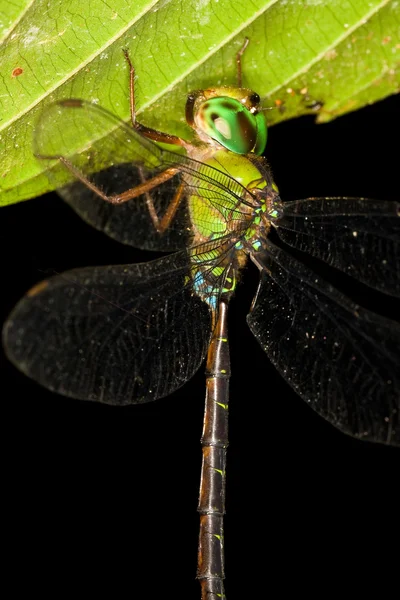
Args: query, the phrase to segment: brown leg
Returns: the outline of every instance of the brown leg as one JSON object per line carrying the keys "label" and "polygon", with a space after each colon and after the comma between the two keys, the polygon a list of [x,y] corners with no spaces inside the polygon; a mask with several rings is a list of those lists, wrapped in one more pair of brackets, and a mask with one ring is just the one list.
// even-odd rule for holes
{"label": "brown leg", "polygon": [[59,161],[73,174],[75,178],[79,180],[103,200],[112,204],[120,204],[146,193],[173,177],[180,170],[175,168],[169,168],[141,184],[122,193],[117,195],[111,196],[106,195],[102,190],[95,185],[87,178],[67,159],[61,156],[59,157]]}
{"label": "brown leg", "polygon": [[155,228],[158,233],[161,234],[168,228],[175,215],[181,201],[184,188],[184,184],[182,182],[177,189],[175,194],[173,198],[169,204],[165,213],[160,220],[156,212],[153,201],[149,192],[145,192],[146,201],[149,212]]}
{"label": "brown leg", "polygon": [[130,74],[130,82],[129,86],[130,92],[130,111],[132,127],[136,129],[136,117],[135,100],[134,85],[135,71],[127,50],[124,48],[123,52],[129,68]]}
{"label": "brown leg", "polygon": [[249,38],[246,37],[242,47],[237,53],[236,55],[237,73],[237,77],[238,87],[241,88],[242,86],[242,65],[241,60],[244,53],[249,43]]}
{"label": "brown leg", "polygon": [[135,96],[134,86],[135,70],[130,58],[127,50],[125,48],[123,52],[129,67],[130,75],[130,108],[131,122],[134,129],[139,133],[145,137],[156,141],[186,147],[189,145],[186,141],[178,137],[153,129],[147,127],[141,124],[136,121]]}

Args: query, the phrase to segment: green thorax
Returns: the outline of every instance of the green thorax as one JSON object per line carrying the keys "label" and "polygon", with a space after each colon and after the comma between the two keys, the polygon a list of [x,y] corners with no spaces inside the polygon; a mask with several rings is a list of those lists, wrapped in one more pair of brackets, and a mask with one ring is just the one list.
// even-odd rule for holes
{"label": "green thorax", "polygon": [[[248,250],[257,251],[262,247],[260,227],[263,212],[267,210],[266,203],[253,197],[251,193],[274,185],[266,181],[257,165],[250,158],[224,150],[218,150],[198,163],[203,175],[207,175],[207,168],[212,167],[231,176],[241,185],[237,187],[237,197],[217,185],[217,179],[203,180],[188,197],[188,205],[193,234],[192,246],[190,250],[192,265],[192,283],[197,294],[215,311],[218,303],[219,294],[230,295],[234,292],[242,268],[247,261]],[[247,202],[243,202],[240,192],[244,195]],[[257,162],[261,163],[263,159],[259,158]],[[253,199],[253,205],[247,200]],[[199,254],[199,243],[201,250]]]}
{"label": "green thorax", "polygon": [[[256,206],[252,207],[245,204],[240,200],[217,186],[211,178],[206,182],[202,182],[188,199],[188,204],[190,217],[195,236],[194,243],[199,243],[229,234],[235,230],[239,232],[254,218]],[[262,189],[266,186],[266,182],[257,166],[247,157],[224,150],[216,150],[210,157],[203,159],[199,167],[203,174],[207,175],[207,165],[233,177],[240,184],[250,192],[255,189]],[[243,190],[238,186],[239,193]],[[196,153],[191,157],[196,158]]]}

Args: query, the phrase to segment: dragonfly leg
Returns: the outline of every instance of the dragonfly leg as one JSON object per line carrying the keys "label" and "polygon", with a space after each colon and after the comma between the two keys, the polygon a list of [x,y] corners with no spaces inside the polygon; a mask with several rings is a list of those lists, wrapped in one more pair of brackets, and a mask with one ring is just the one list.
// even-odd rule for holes
{"label": "dragonfly leg", "polygon": [[[145,192],[146,202],[153,224],[157,232],[161,234],[168,228],[175,215],[181,200],[185,184],[181,183],[178,188],[173,198],[169,204],[165,213],[160,220],[158,216],[151,196],[149,192]],[[140,176],[144,185],[146,181],[142,171],[143,170],[139,169]]]}
{"label": "dragonfly leg", "polygon": [[177,136],[171,135],[145,126],[139,123],[136,119],[135,96],[135,70],[128,52],[125,48],[123,52],[129,68],[130,78],[130,111],[132,127],[139,133],[145,137],[153,140],[159,142],[181,146],[186,148],[190,144]]}
{"label": "dragonfly leg", "polygon": [[123,193],[110,196],[106,195],[99,187],[94,184],[77,169],[69,160],[62,156],[58,156],[60,161],[74,176],[103,200],[112,204],[121,204],[146,193],[173,177],[179,170],[175,168],[169,168],[135,187],[127,190]]}
{"label": "dragonfly leg", "polygon": [[236,55],[237,73],[237,83],[239,88],[243,87],[242,86],[242,57],[248,45],[250,40],[246,37],[244,42],[241,48],[237,53]]}

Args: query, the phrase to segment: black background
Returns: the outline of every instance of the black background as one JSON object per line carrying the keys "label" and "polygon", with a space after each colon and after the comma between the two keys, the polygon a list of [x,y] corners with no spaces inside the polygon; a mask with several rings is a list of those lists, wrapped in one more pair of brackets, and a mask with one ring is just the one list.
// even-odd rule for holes
{"label": "black background", "polygon": [[[199,589],[195,578],[198,520],[196,512],[201,457],[200,444],[204,390],[204,369],[174,395],[147,405],[117,408],[71,400],[52,394],[23,376],[1,356],[1,390],[5,447],[3,457],[7,524],[12,526],[8,553],[17,591],[35,590],[56,598],[62,594],[155,599],[199,599]],[[257,285],[257,273],[250,267],[230,308],[230,337],[232,365],[226,532],[227,600],[288,596],[294,594],[360,593],[365,588],[380,598],[395,586],[394,560],[399,542],[399,450],[358,441],[344,435],[314,414],[278,375],[248,329],[245,318]],[[271,128],[266,153],[284,200],[323,195],[352,195],[391,200],[399,199],[398,98],[391,98],[325,125],[316,126],[310,116]],[[119,245],[82,222],[54,193],[19,205],[2,208],[0,222],[2,269],[1,320],[30,286],[56,271],[94,264],[127,263],[150,259],[150,254]],[[396,318],[398,307],[393,300],[373,293],[363,299],[367,307]]]}

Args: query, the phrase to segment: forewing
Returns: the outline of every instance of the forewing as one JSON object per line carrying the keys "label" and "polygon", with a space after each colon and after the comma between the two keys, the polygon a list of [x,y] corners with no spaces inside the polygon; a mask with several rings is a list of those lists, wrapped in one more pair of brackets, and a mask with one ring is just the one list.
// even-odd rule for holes
{"label": "forewing", "polygon": [[20,370],[52,391],[71,397],[120,405],[144,402],[166,396],[184,384],[198,369],[206,353],[210,337],[211,315],[209,307],[194,294],[190,281],[190,269],[187,254],[183,252],[144,264],[83,268],[70,271],[41,283],[30,291],[17,305],[6,322],[3,333],[3,341],[8,357]]}
{"label": "forewing", "polygon": [[332,286],[319,278],[306,267],[268,241],[265,252],[262,256],[256,255],[255,260],[261,271],[261,283],[251,312],[247,318],[249,326],[274,365],[293,388],[310,406],[331,423],[345,432],[360,438],[396,445],[400,444],[400,328],[398,324],[356,305]]}
{"label": "forewing", "polygon": [[311,198],[282,204],[282,217],[276,220],[275,224],[279,237],[287,244],[320,259],[369,286],[382,292],[400,297],[400,205],[395,202],[376,201],[360,198]]}
{"label": "forewing", "polygon": [[[185,248],[191,241],[191,226],[187,204],[189,196],[199,188],[206,188],[209,199],[219,201],[221,195],[236,201],[247,195],[252,199],[245,189],[229,175],[176,152],[164,149],[137,133],[132,127],[97,105],[81,100],[63,100],[46,107],[36,127],[34,150],[37,155],[49,161],[48,177],[54,179],[58,187],[72,176],[76,179],[75,183],[62,188],[59,193],[83,219],[116,240],[144,249],[170,251]],[[176,175],[150,192],[119,205],[111,204],[103,200],[81,181],[85,178],[108,196],[119,194],[138,185],[170,168],[180,169]],[[169,227],[162,234],[157,231],[150,216],[148,202],[150,196],[159,220],[165,214],[180,184],[184,187],[181,204]],[[63,164],[60,158],[68,160],[68,164]]]}
{"label": "forewing", "polygon": [[[58,190],[59,194],[84,221],[117,241],[143,249],[168,252],[184,248],[191,243],[192,238],[186,198],[183,199],[169,227],[162,233],[158,233],[151,218],[144,194],[119,205],[111,204],[101,199],[85,185],[78,181]],[[89,179],[107,194],[119,194],[142,183],[138,169],[132,164],[120,164],[91,175]],[[168,181],[154,189],[149,193],[157,215],[161,218],[165,213],[181,182],[180,172]],[[143,174],[148,178],[156,174],[155,170],[151,173],[143,169]]]}

